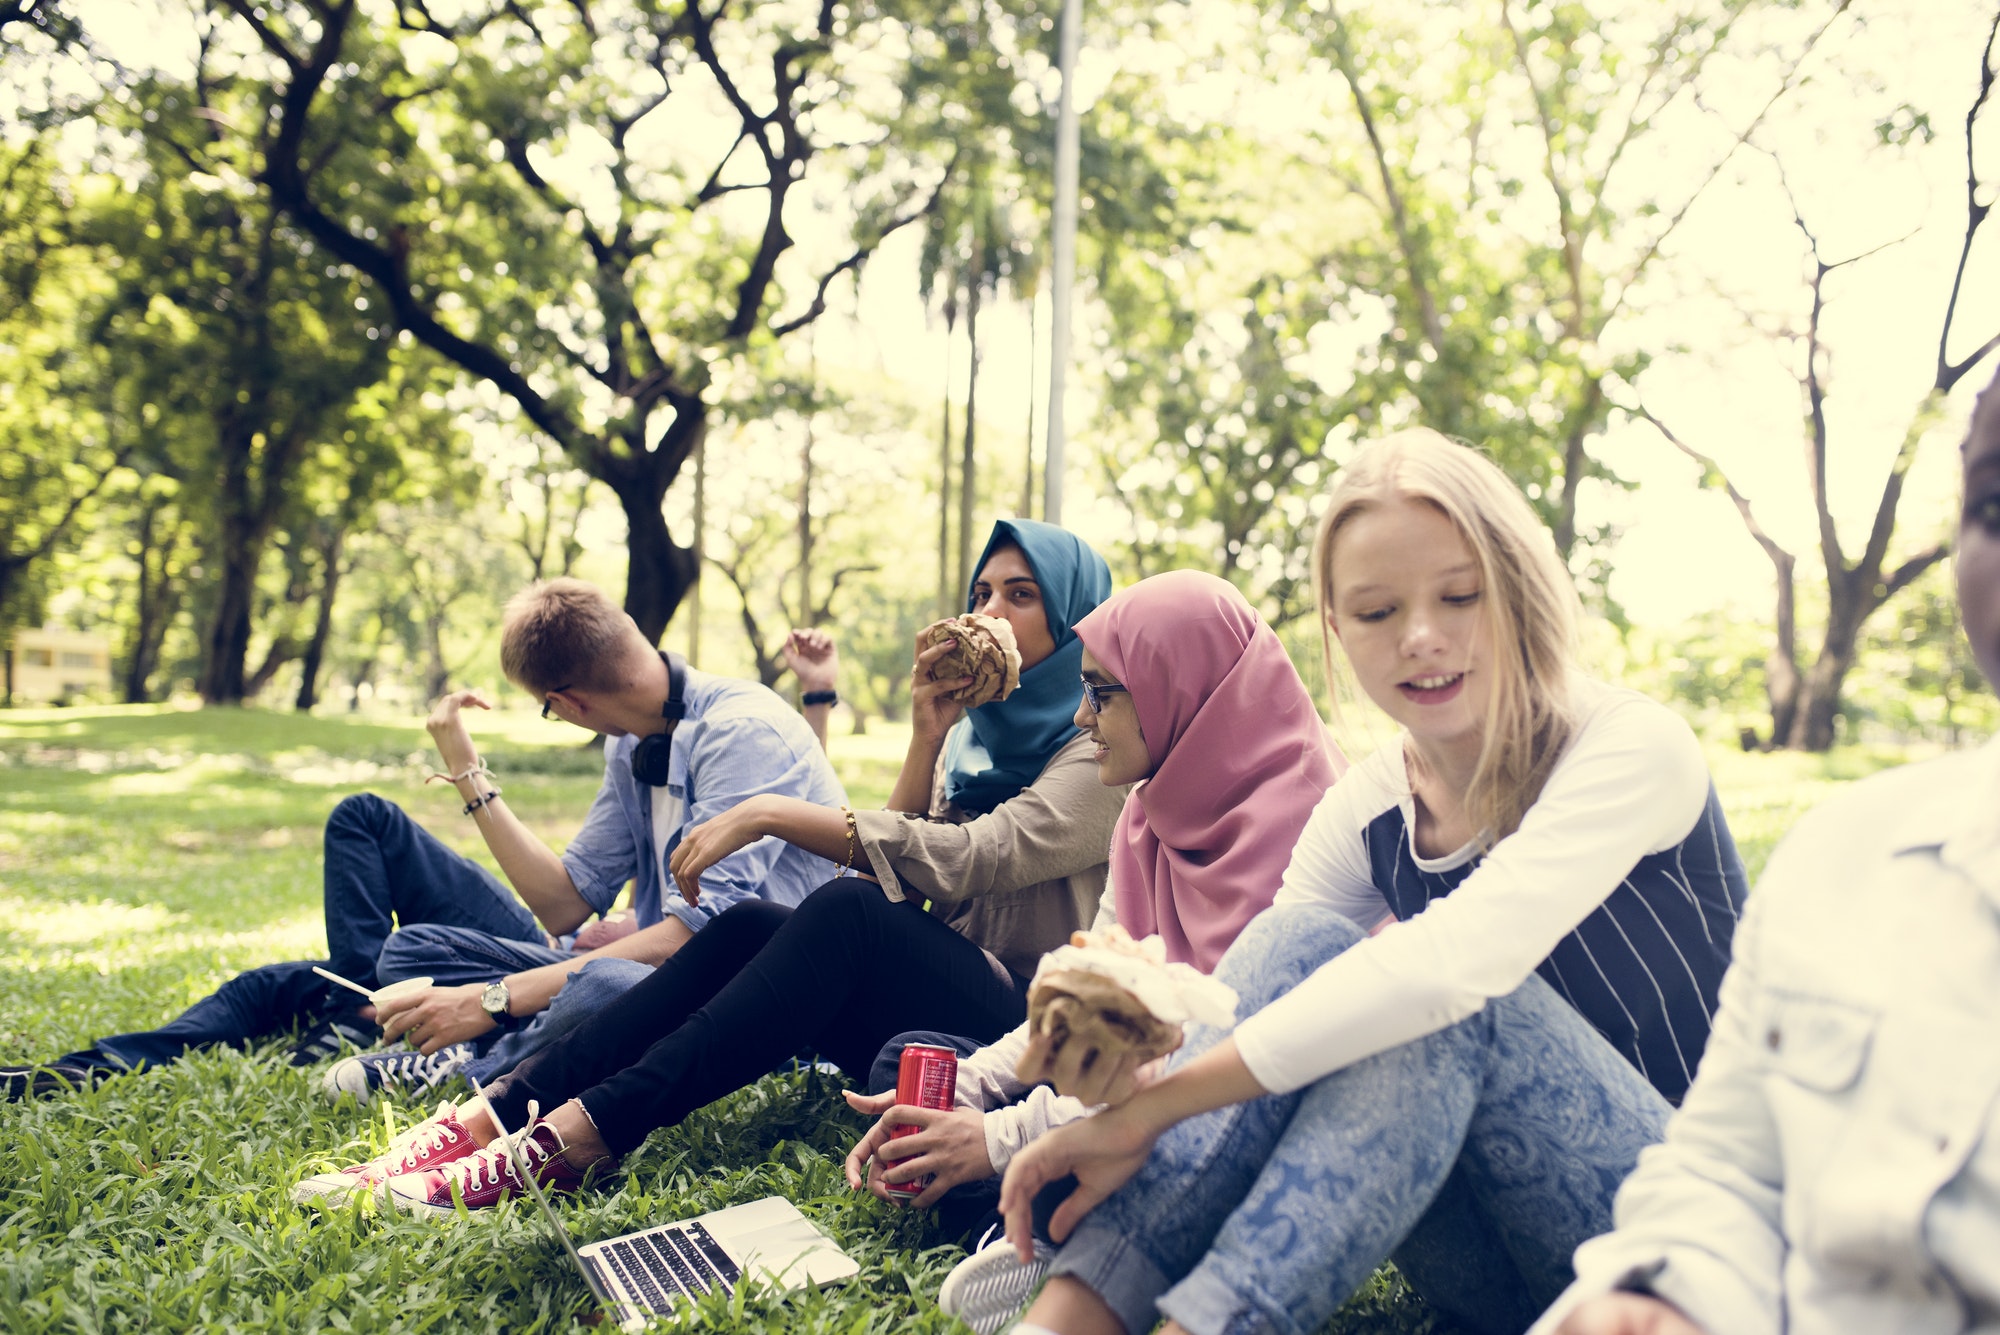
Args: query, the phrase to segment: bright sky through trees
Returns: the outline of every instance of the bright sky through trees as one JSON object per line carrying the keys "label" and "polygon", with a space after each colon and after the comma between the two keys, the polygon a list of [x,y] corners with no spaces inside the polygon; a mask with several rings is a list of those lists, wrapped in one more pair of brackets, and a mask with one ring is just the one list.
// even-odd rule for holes
{"label": "bright sky through trees", "polygon": [[[1802,481],[1796,353],[1751,330],[1798,327],[1805,298],[1803,244],[1771,155],[1780,157],[1798,203],[1831,259],[1888,247],[1835,279],[1825,320],[1835,417],[1832,501],[1844,525],[1864,525],[1904,422],[1929,379],[1936,329],[1964,220],[1963,110],[1974,92],[1974,58],[1988,21],[1979,6],[1903,0],[1855,7],[1809,59],[1807,79],[1772,110],[1752,146],[1739,150],[1672,237],[1633,317],[1613,324],[1605,343],[1655,354],[1640,383],[1648,407],[1727,469],[1777,539],[1797,552],[1812,547],[1813,516]],[[1761,617],[1769,612],[1769,571],[1723,494],[1694,486],[1695,468],[1647,425],[1614,420],[1596,456],[1639,486],[1628,493],[1587,485],[1579,505],[1585,519],[1619,526],[1610,589],[1639,623],[1665,626],[1727,603]],[[1275,82],[1229,53],[1244,50],[1258,8],[1228,0],[1193,0],[1142,43],[1087,42],[1079,80],[1085,106],[1102,93],[1114,69],[1157,77],[1174,116],[1247,126],[1272,145],[1313,130],[1316,119],[1351,114],[1333,80]],[[964,391],[963,326],[952,343],[918,298],[915,233],[892,237],[868,266],[858,292],[845,284],[814,343],[820,374],[832,382],[848,371],[905,382],[910,403],[931,403],[948,373]],[[981,429],[1014,453],[1030,420],[1041,422],[1047,368],[1030,366],[1030,312],[1009,300],[988,307],[982,338]],[[185,73],[191,42],[184,20],[127,0],[83,0],[75,7],[106,54],[134,68],[154,63]],[[1106,499],[1090,455],[1096,406],[1088,376],[1072,393],[1071,525],[1113,547],[1130,531],[1130,517]],[[1911,476],[1903,530],[1913,545],[1943,524],[1954,481],[1950,455],[1982,371],[1962,387]],[[1655,134],[1645,184],[1665,196],[1683,191],[1710,164],[1691,130],[1699,114],[1678,107],[1690,135]],[[1993,324],[2000,291],[2000,247],[1987,241],[1968,270],[1961,354]],[[1919,152],[1871,152],[1877,128],[1918,95],[1934,136]],[[604,189],[590,143],[542,166],[589,204]],[[1314,374],[1338,379],[1348,349],[1374,331],[1328,324],[1314,340]],[[1712,113],[1740,125],[1758,92],[1719,80],[1705,93]],[[835,247],[802,218],[794,227],[804,256],[822,260]],[[1086,346],[1102,319],[1080,310],[1080,342]],[[1553,211],[1531,191],[1513,203],[1516,211]],[[1990,134],[1983,157],[2000,157],[2000,134]],[[1046,348],[1047,298],[1035,315]],[[1778,13],[1762,21],[1800,25],[1806,20]],[[1984,173],[2000,177],[2000,161],[1983,161]]]}

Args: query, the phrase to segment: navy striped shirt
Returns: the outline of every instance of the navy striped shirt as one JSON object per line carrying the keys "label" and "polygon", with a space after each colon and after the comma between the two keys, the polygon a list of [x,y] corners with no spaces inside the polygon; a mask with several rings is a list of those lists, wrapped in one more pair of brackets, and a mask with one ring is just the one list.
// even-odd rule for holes
{"label": "navy striped shirt", "polygon": [[[1671,1102],[1681,1101],[1707,1042],[1735,926],[1748,892],[1745,872],[1712,783],[1697,825],[1678,846],[1641,858],[1601,905],[1560,941],[1536,970]],[[1450,893],[1479,866],[1477,856],[1448,871],[1426,871],[1417,864],[1401,806],[1383,812],[1366,826],[1364,835],[1375,883],[1397,919],[1410,919]]]}
{"label": "navy striped shirt", "polygon": [[1747,884],[1697,740],[1673,711],[1630,690],[1579,680],[1575,731],[1518,828],[1482,854],[1474,843],[1436,858],[1418,858],[1410,840],[1416,809],[1402,744],[1387,745],[1355,766],[1326,794],[1297,843],[1275,903],[1322,904],[1364,926],[1399,921],[1330,961],[1288,994],[1239,1024],[1235,1041],[1249,1069],[1268,1090],[1287,1090],[1473,1015],[1538,972],[1667,1098],[1683,1096],[1706,1043]]}

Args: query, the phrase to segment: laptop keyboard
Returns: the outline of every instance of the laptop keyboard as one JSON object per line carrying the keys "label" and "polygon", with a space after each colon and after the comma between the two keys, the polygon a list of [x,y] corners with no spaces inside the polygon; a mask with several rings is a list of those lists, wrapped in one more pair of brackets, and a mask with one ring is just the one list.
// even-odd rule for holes
{"label": "laptop keyboard", "polygon": [[623,1285],[652,1312],[664,1312],[681,1295],[696,1297],[715,1288],[730,1292],[741,1275],[737,1266],[702,1225],[695,1223],[617,1239],[603,1244],[601,1253]]}

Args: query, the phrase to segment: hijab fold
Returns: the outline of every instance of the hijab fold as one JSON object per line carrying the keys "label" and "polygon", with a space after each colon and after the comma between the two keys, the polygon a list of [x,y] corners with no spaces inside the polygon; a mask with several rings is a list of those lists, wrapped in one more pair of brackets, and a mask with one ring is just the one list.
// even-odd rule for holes
{"label": "hijab fold", "polygon": [[1130,691],[1154,773],[1132,791],[1114,833],[1110,864],[1118,920],[1134,938],[1160,934],[1169,960],[1187,962],[1207,974],[1250,919],[1271,903],[1313,807],[1346,767],[1276,635],[1230,583],[1208,573],[1177,571],[1148,578],[1125,590],[1079,623],[1076,632],[1095,658]]}
{"label": "hijab fold", "polygon": [[[1035,577],[1055,649],[1046,659],[1021,673],[1018,687],[1007,699],[972,708],[948,736],[945,755],[947,797],[962,810],[985,814],[1033,783],[1057,751],[1079,734],[1072,720],[1079,702],[1082,646],[1074,627],[1110,596],[1111,580],[1107,564],[1088,544],[1062,528],[1030,519],[998,520],[974,570],[982,571],[998,546],[1017,545]],[[972,610],[972,591],[968,587],[966,611]]]}

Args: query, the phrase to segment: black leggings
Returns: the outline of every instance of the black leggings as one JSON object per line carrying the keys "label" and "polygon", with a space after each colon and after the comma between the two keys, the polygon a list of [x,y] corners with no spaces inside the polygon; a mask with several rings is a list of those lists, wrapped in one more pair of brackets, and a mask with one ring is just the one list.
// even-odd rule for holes
{"label": "black leggings", "polygon": [[653,1129],[677,1123],[694,1110],[757,1079],[808,1044],[853,1077],[864,1078],[884,1043],[904,1030],[939,1030],[990,1043],[1024,1019],[1027,981],[914,903],[890,901],[870,879],[842,878],[823,885],[794,910],[756,899],[739,903],[717,916],[656,971],[572,1033],[531,1056],[487,1090],[493,1108],[507,1127],[520,1127],[531,1099],[545,1111],[578,1096],[612,1152],[621,1156],[636,1148]]}

